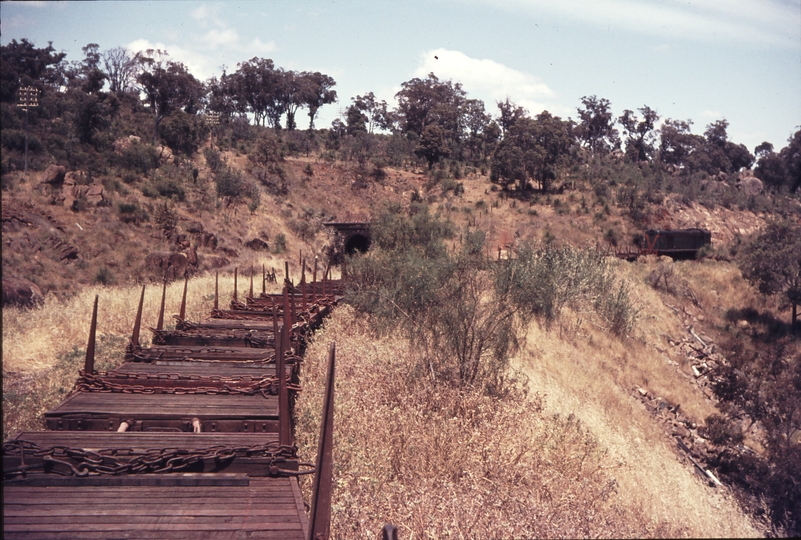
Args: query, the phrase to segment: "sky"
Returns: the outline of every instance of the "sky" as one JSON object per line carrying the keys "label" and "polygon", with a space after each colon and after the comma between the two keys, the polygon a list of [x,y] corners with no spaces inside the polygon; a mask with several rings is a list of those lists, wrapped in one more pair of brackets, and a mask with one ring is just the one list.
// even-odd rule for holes
{"label": "sky", "polygon": [[778,151],[801,125],[801,0],[468,0],[348,1],[271,0],[211,2],[182,1],[0,2],[0,45],[24,38],[43,48],[51,41],[55,50],[66,52],[70,61],[82,60],[82,46],[97,42],[101,51],[120,46],[135,51],[158,47],[185,64],[200,81],[236,70],[237,64],[255,57],[272,59],[276,66],[298,71],[319,71],[335,78],[339,102],[322,108],[314,126],[327,128],[357,96],[371,91],[394,107],[394,96],[405,81],[433,73],[440,79],[461,83],[469,98],[482,99],[488,112],[497,117],[496,102],[508,97],[534,115],[544,110],[562,117],[576,119],[583,95],[609,99],[615,117],[647,105],[664,119],[691,120],[693,133],[702,134],[707,124],[722,119],[729,121],[728,138],[752,150],[763,141],[771,142]]}

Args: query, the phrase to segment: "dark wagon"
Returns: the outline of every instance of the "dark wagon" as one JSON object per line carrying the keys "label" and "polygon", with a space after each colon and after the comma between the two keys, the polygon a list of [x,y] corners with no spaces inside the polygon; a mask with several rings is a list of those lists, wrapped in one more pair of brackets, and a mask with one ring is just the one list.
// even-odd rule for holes
{"label": "dark wagon", "polygon": [[654,229],[646,231],[642,246],[644,251],[660,255],[665,255],[677,258],[694,258],[700,249],[711,244],[711,231],[697,228],[672,230]]}

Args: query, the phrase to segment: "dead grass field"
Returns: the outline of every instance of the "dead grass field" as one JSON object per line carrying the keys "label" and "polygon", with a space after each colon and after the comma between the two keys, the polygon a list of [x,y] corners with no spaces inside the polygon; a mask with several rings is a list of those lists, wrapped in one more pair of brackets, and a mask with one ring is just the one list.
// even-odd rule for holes
{"label": "dead grass field", "polygon": [[[470,391],[433,387],[409,369],[410,347],[402,338],[376,337],[349,307],[340,307],[316,336],[303,365],[304,390],[298,402],[298,442],[302,456],[315,454],[328,343],[337,342],[333,528],[336,538],[364,537],[390,521],[399,527],[403,538],[574,537],[751,537],[761,534],[725,492],[718,492],[698,480],[691,470],[680,464],[642,406],[625,392],[626,378],[619,366],[623,348],[602,332],[560,339],[558,329],[547,332],[532,325],[527,346],[516,359],[518,368],[529,378],[528,392],[501,401]],[[637,376],[662,376],[657,359],[641,359],[645,346],[629,353],[628,363],[645,362]]]}

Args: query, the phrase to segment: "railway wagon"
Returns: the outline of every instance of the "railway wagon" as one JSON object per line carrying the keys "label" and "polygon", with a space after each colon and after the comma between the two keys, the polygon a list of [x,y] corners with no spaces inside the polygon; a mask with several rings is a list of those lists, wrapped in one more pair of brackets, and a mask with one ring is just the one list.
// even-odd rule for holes
{"label": "railway wagon", "polygon": [[[139,344],[144,288],[124,364],[110,372],[94,371],[94,359],[98,298],[95,298],[85,363],[74,392],[64,402],[44,414],[48,431],[22,433],[3,443],[3,538],[151,538],[155,539],[268,538],[328,538],[332,487],[334,345],[330,348],[321,437],[316,463],[301,463],[293,439],[290,394],[298,390],[296,370],[307,334],[320,323],[338,299],[333,293],[310,301],[303,295],[291,303],[289,285],[282,294],[264,295],[272,309],[269,315],[258,315],[252,320],[213,318],[193,323],[185,320],[187,278],[176,332],[163,329],[165,284],[154,341],[180,340],[180,344],[143,347]],[[310,516],[306,512],[296,476],[314,473]],[[263,332],[258,348],[243,338],[244,333]],[[276,307],[282,304],[280,325]]]}
{"label": "railway wagon", "polygon": [[651,229],[645,232],[645,247],[649,252],[661,255],[666,255],[680,257],[694,257],[701,248],[711,244],[711,231],[699,228],[691,228],[689,229],[666,230],[662,229]]}

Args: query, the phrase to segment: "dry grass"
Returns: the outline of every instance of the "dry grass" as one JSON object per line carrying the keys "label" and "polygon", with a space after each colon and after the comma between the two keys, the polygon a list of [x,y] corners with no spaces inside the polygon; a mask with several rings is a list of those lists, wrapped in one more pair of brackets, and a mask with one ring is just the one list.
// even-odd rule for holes
{"label": "dry grass", "polygon": [[403,538],[588,537],[754,536],[758,533],[728,498],[718,495],[677,462],[639,404],[625,394],[608,367],[616,350],[602,332],[595,337],[594,354],[589,358],[573,344],[558,338],[558,331],[545,333],[535,328],[529,336],[529,351],[520,356],[519,365],[531,379],[529,388],[537,392],[499,400],[473,392],[431,386],[409,371],[411,353],[405,340],[390,337],[378,339],[350,308],[341,307],[316,337],[303,364],[304,391],[298,403],[298,439],[301,456],[315,455],[328,342],[338,342],[334,466],[335,490],[332,521],[335,537],[346,538],[376,534],[384,522],[397,524]]}

